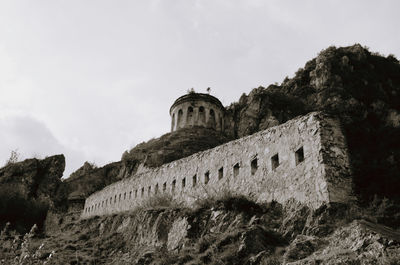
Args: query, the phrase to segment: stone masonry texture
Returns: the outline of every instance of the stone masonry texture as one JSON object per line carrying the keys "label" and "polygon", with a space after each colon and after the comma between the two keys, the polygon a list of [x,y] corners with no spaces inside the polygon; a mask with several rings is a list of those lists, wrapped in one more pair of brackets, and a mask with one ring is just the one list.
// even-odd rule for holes
{"label": "stone masonry texture", "polygon": [[247,196],[259,202],[266,202],[275,201],[282,203],[290,199],[294,199],[315,209],[327,202],[348,202],[351,197],[351,172],[345,138],[342,133],[340,124],[338,120],[320,112],[314,112],[289,121],[283,124],[219,146],[161,166],[155,169],[144,170],[140,173],[112,184],[88,197],[85,202],[82,218],[86,218],[97,215],[113,214],[134,209],[155,194],[169,193],[178,201],[190,206],[198,199],[203,198],[227,191]]}

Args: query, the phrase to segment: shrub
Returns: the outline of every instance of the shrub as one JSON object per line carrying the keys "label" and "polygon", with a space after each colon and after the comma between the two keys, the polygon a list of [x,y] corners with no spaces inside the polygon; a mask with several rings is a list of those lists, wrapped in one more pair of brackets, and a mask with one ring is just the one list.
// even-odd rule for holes
{"label": "shrub", "polygon": [[256,203],[253,199],[240,194],[238,194],[230,190],[224,190],[221,192],[216,192],[216,191],[211,194],[207,191],[207,198],[204,198],[196,200],[194,208],[197,210],[202,209],[213,208],[211,207],[221,208],[226,210],[246,213],[250,215],[253,215],[257,213],[261,213],[264,211],[262,206]]}
{"label": "shrub", "polygon": [[171,194],[164,193],[160,193],[150,197],[142,203],[142,207],[145,208],[157,209],[158,208],[180,208],[184,205],[181,203],[176,201]]}
{"label": "shrub", "polygon": [[48,204],[34,198],[25,198],[23,194],[19,190],[12,186],[3,184],[0,188],[0,226],[3,226],[7,222],[11,222],[11,227],[19,232],[24,233],[28,231],[35,224],[37,224],[39,228],[43,227],[44,220],[45,220],[48,208]]}

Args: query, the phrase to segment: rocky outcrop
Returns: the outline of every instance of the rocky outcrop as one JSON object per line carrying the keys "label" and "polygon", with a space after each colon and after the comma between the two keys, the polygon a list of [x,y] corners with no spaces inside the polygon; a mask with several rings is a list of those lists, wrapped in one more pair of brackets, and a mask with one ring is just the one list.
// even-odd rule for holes
{"label": "rocky outcrop", "polygon": [[248,95],[243,94],[238,103],[234,103],[227,108],[225,119],[225,133],[233,137],[238,138],[281,124],[299,115],[307,113],[305,106],[301,101],[295,98],[277,91],[268,90],[262,87],[253,89]]}
{"label": "rocky outcrop", "polygon": [[96,166],[85,161],[85,164],[75,172],[71,174],[70,178],[66,179],[62,185],[60,192],[61,193],[65,194],[64,197],[69,197],[73,193],[77,194],[81,194],[85,197],[100,189],[104,188],[106,186],[119,180],[123,177],[120,172],[121,172],[122,162],[117,162],[111,163],[101,167],[96,167]]}
{"label": "rocky outcrop", "polygon": [[400,257],[400,233],[383,226],[362,220],[357,220],[336,230],[333,234],[323,240],[316,237],[299,236],[288,246],[288,250],[284,255],[285,264],[297,265],[316,264],[316,263],[323,264],[398,264]]}
{"label": "rocky outcrop", "polygon": [[318,56],[306,63],[304,67],[299,69],[293,78],[286,78],[281,85],[272,85],[267,88],[259,87],[250,92],[249,96],[243,95],[238,102],[231,105],[228,109],[227,131],[231,131],[235,137],[241,137],[253,133],[266,127],[281,123],[298,115],[311,111],[323,111],[338,117],[342,122],[350,153],[354,177],[354,189],[360,199],[365,202],[372,199],[375,194],[396,199],[400,199],[398,191],[400,187],[398,176],[400,169],[400,125],[399,121],[400,105],[400,65],[398,60],[393,56],[384,57],[376,53],[372,53],[357,43],[356,45],[338,48],[330,47],[320,52]]}
{"label": "rocky outcrop", "polygon": [[0,169],[0,188],[11,187],[14,191],[18,191],[25,199],[34,198],[42,201],[46,201],[49,205],[52,205],[61,181],[65,166],[65,159],[64,155],[56,155],[40,160],[35,158],[22,161],[23,162],[12,163]]}
{"label": "rocky outcrop", "polygon": [[54,207],[58,201],[58,191],[61,185],[61,179],[65,165],[65,159],[63,155],[56,155],[42,160],[36,159],[28,159],[24,161],[15,163],[11,163],[0,169],[0,227],[7,222],[10,222],[12,228],[22,232],[27,231],[33,224],[37,224],[41,228],[46,216],[48,208]]}

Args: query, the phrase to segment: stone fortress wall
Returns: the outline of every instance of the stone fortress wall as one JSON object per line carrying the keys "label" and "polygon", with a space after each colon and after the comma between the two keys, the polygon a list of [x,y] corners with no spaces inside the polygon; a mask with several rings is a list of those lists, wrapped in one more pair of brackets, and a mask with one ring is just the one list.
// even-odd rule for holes
{"label": "stone fortress wall", "polygon": [[183,202],[190,206],[195,200],[228,190],[238,194],[249,196],[260,202],[269,202],[273,200],[282,203],[290,199],[294,199],[315,209],[326,202],[349,202],[351,191],[351,175],[345,139],[342,133],[339,121],[319,112],[314,112],[307,115],[291,120],[286,123],[219,146],[135,175],[112,184],[86,198],[82,219],[97,215],[112,214],[133,209],[141,204],[151,196],[162,193],[169,193],[178,201]]}

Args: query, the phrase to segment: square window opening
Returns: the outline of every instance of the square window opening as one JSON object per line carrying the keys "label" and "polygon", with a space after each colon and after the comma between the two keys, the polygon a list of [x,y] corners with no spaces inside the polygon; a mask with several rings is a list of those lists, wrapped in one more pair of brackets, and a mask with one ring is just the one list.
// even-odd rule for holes
{"label": "square window opening", "polygon": [[204,184],[207,185],[210,179],[210,178],[209,174],[210,175],[209,171],[207,171],[204,176]]}
{"label": "square window opening", "polygon": [[176,184],[176,180],[173,180],[172,183],[172,189],[171,190],[173,194],[175,192]]}
{"label": "square window opening", "polygon": [[236,177],[240,174],[239,173],[240,168],[239,163],[236,163],[233,168],[233,176]]}
{"label": "square window opening", "polygon": [[271,157],[271,162],[272,170],[274,170],[280,165],[279,158],[278,154],[275,155]]}
{"label": "square window opening", "polygon": [[218,171],[218,176],[219,180],[223,178],[223,167],[221,167]]}
{"label": "square window opening", "polygon": [[194,175],[192,178],[192,187],[195,187],[197,184],[197,175]]}
{"label": "square window opening", "polygon": [[295,157],[296,165],[297,165],[302,162],[304,161],[304,152],[303,147],[300,147],[295,153]]}
{"label": "square window opening", "polygon": [[255,158],[251,161],[251,175],[254,175],[256,172],[258,168],[258,160],[259,159]]}

